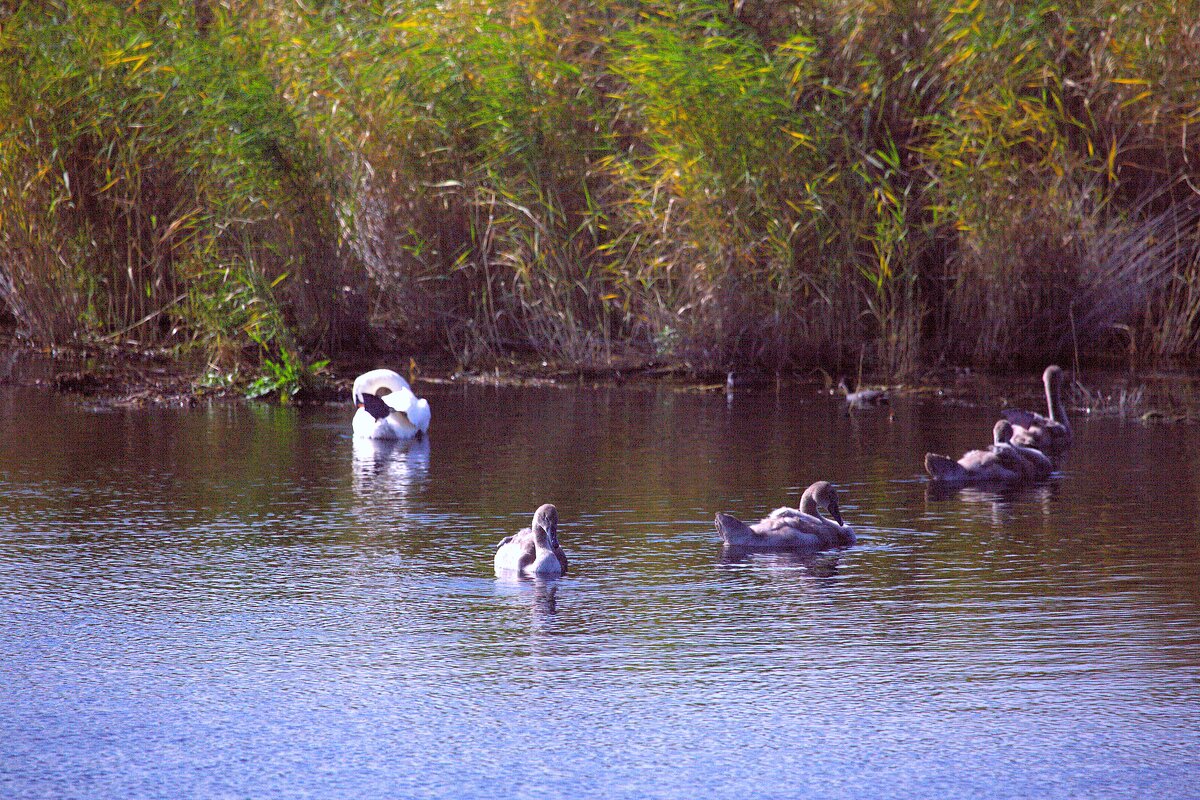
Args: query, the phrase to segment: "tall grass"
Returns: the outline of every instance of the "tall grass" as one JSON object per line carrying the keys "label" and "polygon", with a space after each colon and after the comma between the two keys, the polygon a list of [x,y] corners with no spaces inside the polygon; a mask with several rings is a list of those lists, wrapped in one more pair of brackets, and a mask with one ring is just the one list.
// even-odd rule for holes
{"label": "tall grass", "polygon": [[[180,20],[181,10],[127,14],[123,7],[101,3],[23,4],[7,22],[0,57],[0,239],[5,257],[4,299],[25,334],[34,340],[63,343],[82,338],[130,337],[149,343],[199,341],[219,360],[229,354],[235,361],[256,340],[289,347],[292,329],[323,345],[330,337],[309,332],[330,313],[312,313],[322,302],[311,297],[314,254],[322,249],[320,219],[331,216],[327,202],[317,204],[294,123],[267,75],[239,51],[239,40],[207,40]],[[299,312],[284,320],[281,302],[286,301]]]}
{"label": "tall grass", "polygon": [[769,3],[496,0],[192,3],[139,4],[136,12],[97,0],[18,5],[0,41],[0,295],[28,337],[45,341],[108,335],[204,346],[217,363],[298,348],[440,347],[468,366],[517,351],[586,366],[660,359],[706,373],[751,364],[772,370],[857,366],[899,375],[941,360],[989,366],[1029,365],[1068,355],[1195,359],[1200,353],[1196,212],[1200,70],[1200,16],[1170,3],[1094,0],[1073,4],[930,0]]}

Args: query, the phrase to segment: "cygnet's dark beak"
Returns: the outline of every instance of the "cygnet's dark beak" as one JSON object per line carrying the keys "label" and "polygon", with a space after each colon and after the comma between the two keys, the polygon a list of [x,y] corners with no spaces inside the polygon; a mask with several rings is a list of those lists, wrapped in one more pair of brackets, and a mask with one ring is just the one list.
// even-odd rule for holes
{"label": "cygnet's dark beak", "polygon": [[829,511],[831,515],[839,525],[845,525],[844,521],[840,513],[838,503],[834,502],[829,505]]}

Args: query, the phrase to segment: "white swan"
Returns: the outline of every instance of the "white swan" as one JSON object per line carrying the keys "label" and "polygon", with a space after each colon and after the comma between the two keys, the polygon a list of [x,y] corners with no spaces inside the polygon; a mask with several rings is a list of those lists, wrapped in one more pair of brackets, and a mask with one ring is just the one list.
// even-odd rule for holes
{"label": "white swan", "polygon": [[506,537],[500,542],[494,558],[494,567],[497,573],[516,572],[543,575],[560,575],[567,571],[568,563],[557,537],[558,517],[556,507],[551,504],[544,504],[538,508],[533,517],[532,527],[523,529],[517,534]]}
{"label": "white swan", "polygon": [[358,376],[353,383],[352,397],[357,409],[352,424],[355,437],[378,439],[406,439],[423,436],[428,429],[431,415],[428,402],[415,396],[408,383],[397,373],[388,369],[376,369]]}

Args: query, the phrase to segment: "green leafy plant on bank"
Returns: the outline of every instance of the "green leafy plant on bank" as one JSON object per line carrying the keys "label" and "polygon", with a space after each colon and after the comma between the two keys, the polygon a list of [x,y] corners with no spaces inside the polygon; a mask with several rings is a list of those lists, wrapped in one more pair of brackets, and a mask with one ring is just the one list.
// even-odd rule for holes
{"label": "green leafy plant on bank", "polygon": [[276,393],[281,401],[287,401],[304,390],[314,388],[321,379],[329,362],[328,358],[306,363],[294,349],[282,346],[277,357],[265,357],[260,368],[262,374],[248,385],[245,392],[247,398],[253,399]]}

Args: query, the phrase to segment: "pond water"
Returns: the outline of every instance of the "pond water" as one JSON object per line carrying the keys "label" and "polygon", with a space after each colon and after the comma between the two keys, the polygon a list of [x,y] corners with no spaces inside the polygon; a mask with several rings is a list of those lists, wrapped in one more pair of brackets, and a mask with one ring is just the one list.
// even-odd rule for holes
{"label": "pond water", "polygon": [[[806,386],[724,395],[657,388],[490,388],[424,384],[435,417],[429,441],[406,447],[352,441],[347,405],[293,408],[251,404],[99,412],[39,390],[0,387],[0,790],[2,798],[365,797],[441,798],[944,797],[1063,798],[1195,797],[1200,768],[1200,444],[1197,427],[1076,417],[1076,447],[1051,481],[1012,493],[935,493],[921,475],[925,450],[954,454],[987,442],[999,401],[958,404],[902,397],[887,414],[845,416],[836,400]],[[858,545],[813,556],[723,553],[712,520],[720,509],[754,520],[819,478],[835,482]],[[493,547],[545,502],[557,504],[572,574],[556,580],[501,581],[492,572]],[[1038,383],[1030,379],[1012,395],[1037,404]]]}

